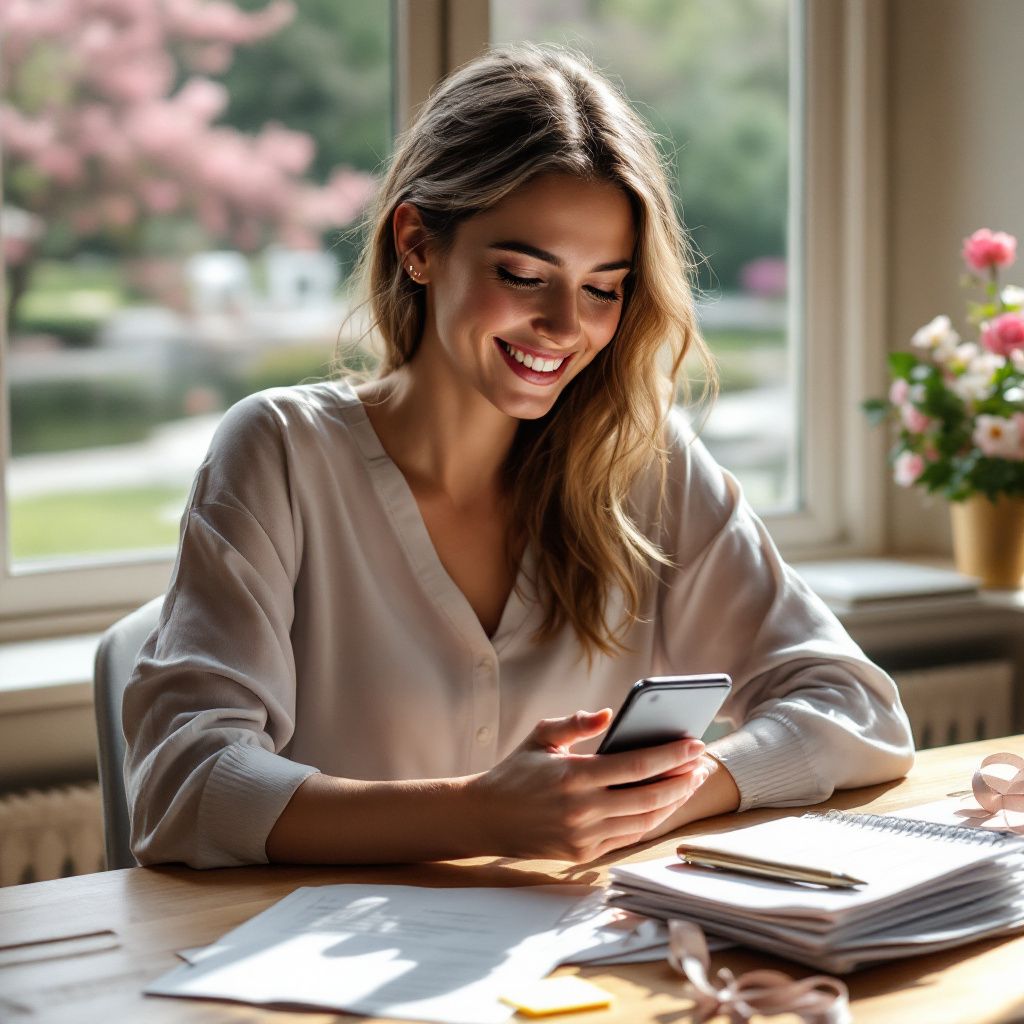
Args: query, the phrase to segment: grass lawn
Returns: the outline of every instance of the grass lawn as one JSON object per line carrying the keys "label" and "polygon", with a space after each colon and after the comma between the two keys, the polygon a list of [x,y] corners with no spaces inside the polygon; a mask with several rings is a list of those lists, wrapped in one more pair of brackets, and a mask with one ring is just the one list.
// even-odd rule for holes
{"label": "grass lawn", "polygon": [[14,561],[63,555],[81,555],[162,547],[173,548],[177,545],[179,520],[188,494],[188,487],[150,487],[56,494],[13,500],[10,509],[11,548]]}

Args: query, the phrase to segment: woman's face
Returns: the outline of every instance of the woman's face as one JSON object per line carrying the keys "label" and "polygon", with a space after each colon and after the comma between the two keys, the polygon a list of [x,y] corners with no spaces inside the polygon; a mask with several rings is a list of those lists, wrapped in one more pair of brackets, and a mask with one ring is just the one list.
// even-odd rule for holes
{"label": "woman's face", "polygon": [[630,202],[622,189],[604,182],[589,182],[568,175],[550,174],[536,177],[492,209],[459,224],[450,250],[437,256],[428,249],[422,265],[428,289],[427,320],[421,354],[446,362],[456,386],[473,390],[506,415],[523,419],[537,418],[548,412],[567,383],[581,372],[612,339],[621,318],[624,281],[631,268],[635,239],[635,226]]}

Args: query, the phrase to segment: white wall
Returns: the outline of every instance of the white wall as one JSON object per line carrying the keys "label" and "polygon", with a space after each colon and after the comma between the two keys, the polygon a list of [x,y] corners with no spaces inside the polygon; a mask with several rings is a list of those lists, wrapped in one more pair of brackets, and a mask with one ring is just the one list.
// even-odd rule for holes
{"label": "white wall", "polygon": [[[959,255],[962,239],[978,227],[1001,229],[1024,238],[1024,0],[888,0],[888,222],[888,342],[892,349],[906,348],[913,331],[939,313],[949,314],[963,334],[966,293],[957,284],[963,269]],[[947,502],[891,487],[888,494],[887,543],[891,551],[944,553],[951,549]],[[1024,286],[1024,250],[1004,279]]]}

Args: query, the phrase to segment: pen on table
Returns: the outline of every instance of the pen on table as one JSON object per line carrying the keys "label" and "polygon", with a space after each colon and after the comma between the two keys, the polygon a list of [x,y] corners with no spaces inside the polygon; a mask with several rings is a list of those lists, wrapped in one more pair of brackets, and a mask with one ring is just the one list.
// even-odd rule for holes
{"label": "pen on table", "polygon": [[864,881],[844,873],[800,865],[793,865],[765,859],[689,846],[683,844],[677,847],[677,854],[683,862],[697,866],[711,867],[744,874],[749,874],[782,881],[803,882],[817,884],[833,888],[848,888],[868,884]]}

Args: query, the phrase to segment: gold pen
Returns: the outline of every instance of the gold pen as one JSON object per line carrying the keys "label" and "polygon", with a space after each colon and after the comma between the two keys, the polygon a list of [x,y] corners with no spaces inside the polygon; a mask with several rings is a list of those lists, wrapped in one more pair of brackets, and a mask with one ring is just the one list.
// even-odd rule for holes
{"label": "gold pen", "polygon": [[770,878],[775,880],[812,883],[834,888],[850,888],[868,884],[847,874],[806,866],[788,864],[771,860],[681,844],[677,849],[677,854],[684,863]]}

